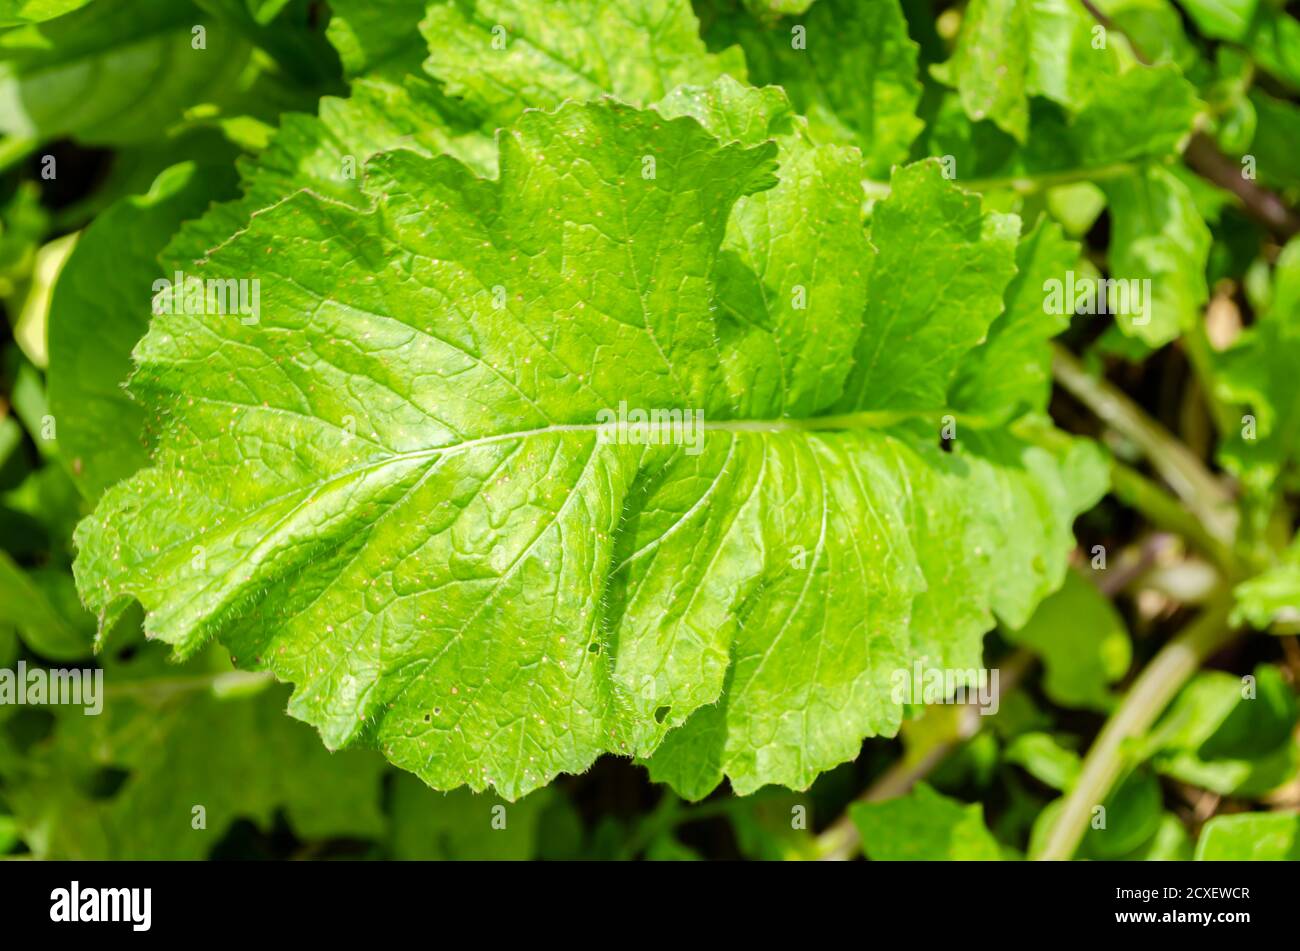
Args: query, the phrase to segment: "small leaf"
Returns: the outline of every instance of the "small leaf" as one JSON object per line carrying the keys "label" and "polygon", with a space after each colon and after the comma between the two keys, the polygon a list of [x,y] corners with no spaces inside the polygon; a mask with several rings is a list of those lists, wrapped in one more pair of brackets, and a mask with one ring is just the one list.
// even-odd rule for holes
{"label": "small leaf", "polygon": [[1002,859],[1001,848],[984,824],[982,806],[977,803],[966,804],[940,794],[924,783],[918,783],[911,793],[899,798],[876,803],[860,803],[851,807],[850,813],[861,834],[865,855],[874,861],[997,860]]}
{"label": "small leaf", "polygon": [[1102,596],[1094,585],[1075,572],[1069,572],[1061,589],[1042,601],[1027,625],[1017,630],[1006,630],[1005,635],[1011,642],[1025,646],[1043,658],[1046,669],[1044,689],[1053,701],[1063,706],[1107,710],[1115,703],[1109,686],[1125,674],[1131,661],[1131,643],[1125,624],[1109,600]]}
{"label": "small leaf", "polygon": [[1248,813],[1216,816],[1206,823],[1197,842],[1195,857],[1196,861],[1300,861],[1300,811],[1269,813]]}

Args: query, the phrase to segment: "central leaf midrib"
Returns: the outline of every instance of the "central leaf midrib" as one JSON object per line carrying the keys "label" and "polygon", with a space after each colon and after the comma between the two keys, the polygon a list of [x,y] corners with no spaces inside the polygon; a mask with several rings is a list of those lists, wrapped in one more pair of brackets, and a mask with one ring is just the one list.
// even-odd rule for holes
{"label": "central leaf midrib", "polygon": [[[248,517],[296,495],[302,496],[261,538],[269,537],[281,525],[315,500],[319,492],[330,489],[351,478],[396,464],[429,460],[480,447],[552,434],[575,433],[594,433],[612,428],[608,423],[552,424],[532,429],[505,432],[441,446],[400,453],[388,453],[364,463],[300,485],[294,490],[264,501],[242,512],[224,527],[233,531]],[[810,433],[882,428],[912,419],[932,416],[930,411],[864,411],[820,417],[702,421],[701,428],[706,432],[753,433],[802,432]],[[656,427],[646,424],[643,428],[670,431],[676,424],[670,422]]]}

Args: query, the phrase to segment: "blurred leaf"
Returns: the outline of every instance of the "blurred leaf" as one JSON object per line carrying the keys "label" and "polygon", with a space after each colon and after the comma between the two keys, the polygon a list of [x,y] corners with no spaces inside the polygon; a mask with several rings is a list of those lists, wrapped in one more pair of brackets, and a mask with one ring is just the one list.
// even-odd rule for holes
{"label": "blurred leaf", "polygon": [[1081,182],[1049,189],[1046,196],[1048,207],[1053,217],[1060,222],[1068,235],[1078,238],[1084,235],[1092,228],[1098,217],[1105,208],[1106,200],[1105,193],[1097,186],[1089,182]]}
{"label": "blurred leaf", "polygon": [[1250,153],[1255,159],[1255,170],[1261,182],[1275,186],[1286,187],[1300,187],[1300,164],[1296,160],[1296,145],[1300,140],[1300,106],[1288,101],[1278,99],[1261,90],[1256,89],[1251,91],[1249,100],[1256,114],[1255,134],[1247,147],[1234,154]]}
{"label": "blurred leaf", "polygon": [[1027,733],[1019,736],[1008,746],[1003,757],[1008,762],[1022,766],[1034,777],[1046,785],[1059,791],[1066,791],[1071,787],[1078,775],[1081,767],[1081,759],[1078,753],[1062,746],[1056,738],[1046,733]]}
{"label": "blurred leaf", "polygon": [[74,233],[53,240],[43,245],[36,253],[31,271],[25,284],[21,286],[22,297],[13,331],[14,338],[33,365],[42,369],[47,365],[47,333],[48,315],[52,292],[63,266],[76,243],[78,235]]}
{"label": "blurred leaf", "polygon": [[15,301],[9,300],[25,287],[36,259],[36,254],[49,226],[49,213],[41,206],[39,185],[32,181],[22,181],[0,211],[0,299],[5,301],[7,309],[16,314],[21,305],[21,300]]}
{"label": "blurred leaf", "polygon": [[815,0],[743,0],[745,7],[757,16],[764,17],[774,17],[799,14],[806,12],[812,5]]}
{"label": "blurred leaf", "polygon": [[123,385],[133,366],[130,352],[148,328],[155,280],[163,275],[157,257],[183,220],[199,216],[212,200],[227,197],[234,191],[234,168],[187,163],[164,170],[146,196],[124,198],[94,220],[69,258],[54,293],[51,309],[49,386],[51,408],[58,423],[64,462],[81,491],[92,500],[110,485],[135,472],[148,461],[143,439],[146,417],[141,405],[128,397]]}
{"label": "blurred leaf", "polygon": [[1003,633],[1009,641],[1026,647],[1042,658],[1045,666],[1044,690],[1053,701],[1063,706],[1107,711],[1114,704],[1109,686],[1125,674],[1131,661],[1131,642],[1124,622],[1110,601],[1078,573],[1070,571],[1060,589],[1041,603],[1027,624],[1019,630],[1006,629]]}
{"label": "blurred leaf", "polygon": [[[1164,811],[1160,783],[1148,769],[1140,767],[1130,771],[1109,793],[1104,803],[1090,815],[1089,826],[1078,848],[1076,857],[1106,860],[1127,860],[1155,854],[1176,854],[1180,847],[1178,833],[1169,826],[1170,814]],[[1061,810],[1063,799],[1059,798],[1045,805],[1034,822],[1028,851],[1031,855],[1040,851]]]}
{"label": "blurred leaf", "polygon": [[961,29],[953,56],[946,62],[930,69],[939,81],[957,89],[965,112],[974,122],[988,119],[1022,143],[1027,139],[1029,120],[1026,80],[1033,48],[1028,42],[1032,13],[1029,0],[970,0],[962,16]]}
{"label": "blurred leaf", "polygon": [[1192,859],[1193,849],[1191,838],[1186,828],[1176,815],[1166,811],[1162,816],[1154,834],[1145,842],[1133,851],[1117,857],[1119,861],[1186,861]]}
{"label": "blurred leaf", "polygon": [[40,569],[25,573],[5,551],[0,551],[0,622],[15,626],[31,650],[52,661],[69,661],[91,657],[95,620],[82,609],[71,576],[60,570]]}
{"label": "blurred leaf", "polygon": [[352,78],[364,74],[397,74],[419,71],[429,50],[419,30],[419,25],[429,9],[428,0],[330,0],[331,17],[327,29],[328,39],[340,56],[345,73]]}
{"label": "blurred leaf", "polygon": [[1300,812],[1250,813],[1216,816],[1204,825],[1196,847],[1195,859],[1199,861],[1300,861]]}
{"label": "blurred leaf", "polygon": [[0,856],[7,854],[21,841],[21,837],[18,822],[10,815],[0,815]]}
{"label": "blurred leaf", "polygon": [[92,0],[0,0],[0,27],[12,26],[52,19],[86,5]]}
{"label": "blurred leaf", "polygon": [[1260,0],[1179,0],[1179,4],[1188,12],[1199,31],[1212,38],[1239,41],[1246,37]]}
{"label": "blurred leaf", "polygon": [[737,799],[734,803],[735,807],[728,812],[740,852],[749,858],[761,860],[785,860],[814,857],[816,852],[810,831],[814,822],[808,797],[799,793],[773,789],[754,796]]}
{"label": "blurred leaf", "polygon": [[4,466],[21,445],[23,438],[23,427],[11,416],[0,417],[0,469]]}
{"label": "blurred leaf", "polygon": [[67,473],[59,466],[45,465],[29,473],[17,487],[0,494],[0,510],[24,516],[35,531],[30,530],[19,540],[3,534],[3,522],[0,522],[0,547],[15,555],[39,555],[44,562],[66,567],[72,563],[71,533],[84,513],[81,498]]}
{"label": "blurred leaf", "polygon": [[1084,846],[1089,854],[1096,858],[1113,859],[1135,851],[1151,840],[1159,830],[1164,818],[1161,788],[1155,776],[1147,769],[1139,768],[1133,770],[1112,789],[1105,802],[1105,827],[1090,826],[1085,836]]}
{"label": "blurred leaf", "polygon": [[307,86],[327,84],[338,77],[339,67],[337,54],[321,32],[313,28],[312,21],[319,13],[312,10],[314,0],[194,0],[196,5],[224,28],[232,29],[249,42],[270,54],[297,82]]}
{"label": "blurred leaf", "polygon": [[925,783],[919,783],[909,795],[877,803],[859,803],[851,807],[851,815],[862,836],[863,848],[868,858],[877,861],[906,860],[997,860],[1002,857],[1001,849],[984,824],[982,807],[979,803],[965,804],[937,793]]}
{"label": "blurred leaf", "polygon": [[[1107,42],[1123,44],[1127,50],[1136,47],[1148,61],[1154,64],[1170,63],[1178,66],[1185,74],[1189,74],[1200,58],[1201,52],[1197,45],[1186,33],[1182,16],[1171,0],[1093,0],[1102,14],[1110,18],[1116,28],[1108,32]],[[1134,118],[1141,119],[1140,111]],[[1152,104],[1142,103],[1143,108]]]}
{"label": "blurred leaf", "polygon": [[[126,664],[105,657],[102,714],[86,716],[81,706],[50,706],[57,719],[52,734],[22,754],[0,727],[0,769],[9,803],[33,852],[41,858],[100,859],[194,859],[206,857],[236,819],[249,819],[265,830],[281,809],[295,833],[306,840],[340,836],[379,837],[383,828],[379,799],[383,759],[367,752],[326,752],[313,730],[285,715],[286,690],[256,675],[235,672],[214,654],[179,668],[165,661],[164,652],[150,648]],[[262,685],[262,689],[228,691],[225,700],[217,692],[224,678]],[[200,806],[206,827],[198,827]]]}
{"label": "blurred leaf", "polygon": [[1227,351],[1217,355],[1214,388],[1219,399],[1244,411],[1241,430],[1227,433],[1218,450],[1223,466],[1243,480],[1252,491],[1262,494],[1271,490],[1285,466],[1293,461],[1300,446],[1300,377],[1295,368],[1300,365],[1300,239],[1293,239],[1278,255],[1268,309]]}
{"label": "blurred leaf", "polygon": [[1145,746],[1157,769],[1163,774],[1222,795],[1258,796],[1292,779],[1300,768],[1300,753],[1292,737],[1299,711],[1295,693],[1276,666],[1260,665],[1251,680],[1216,671],[1201,672],[1184,688],[1150,735]]}
{"label": "blurred leaf", "polygon": [[1208,297],[1205,272],[1211,241],[1210,233],[1197,211],[1191,191],[1169,170],[1151,165],[1140,172],[1109,180],[1103,186],[1111,213],[1111,243],[1108,257],[1109,277],[1132,281],[1142,288],[1143,312],[1116,315],[1116,322],[1122,330],[1156,347],[1173,339],[1196,322]]}
{"label": "blurred leaf", "polygon": [[[115,0],[92,4],[50,22],[23,26],[0,35],[0,132],[46,140],[68,135],[90,144],[118,144],[152,141],[188,107],[234,81],[247,61],[250,48],[236,33],[205,17],[187,0]],[[196,49],[192,27],[206,27],[206,48]]]}
{"label": "blurred leaf", "polygon": [[525,860],[537,857],[539,821],[554,795],[550,789],[539,790],[511,804],[490,793],[476,794],[462,788],[445,794],[432,790],[410,774],[398,773],[393,778],[388,843],[391,857],[402,860]]}
{"label": "blurred leaf", "polygon": [[645,853],[645,858],[650,861],[699,861],[702,857],[695,851],[684,845],[670,833],[664,833],[652,840]]}
{"label": "blurred leaf", "polygon": [[0,623],[0,668],[10,668],[18,658],[20,644],[16,630],[10,623]]}
{"label": "blurred leaf", "polygon": [[1253,21],[1243,43],[1261,67],[1294,90],[1300,88],[1300,21],[1284,12],[1272,3],[1262,4],[1260,14]]}
{"label": "blurred leaf", "polygon": [[1236,601],[1232,620],[1235,625],[1246,621],[1259,630],[1272,630],[1278,634],[1295,633],[1300,625],[1300,536],[1297,536],[1275,564],[1254,577],[1238,585],[1234,590]]}

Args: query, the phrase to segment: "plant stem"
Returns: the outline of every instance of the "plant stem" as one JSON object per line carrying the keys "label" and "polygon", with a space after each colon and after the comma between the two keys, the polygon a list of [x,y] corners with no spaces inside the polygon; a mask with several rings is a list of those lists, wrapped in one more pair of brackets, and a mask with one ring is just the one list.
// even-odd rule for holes
{"label": "plant stem", "polygon": [[722,798],[699,803],[686,803],[673,793],[667,790],[650,815],[646,816],[632,831],[624,842],[619,854],[620,860],[631,861],[643,852],[657,836],[686,824],[710,819],[731,813],[740,807],[740,801],[732,798]]}
{"label": "plant stem", "polygon": [[[1014,175],[965,179],[957,178],[954,182],[963,189],[982,192],[1004,188],[1012,190],[1021,195],[1030,195],[1054,187],[1082,182],[1100,181],[1128,174],[1136,170],[1132,162],[1119,162],[1100,166],[1082,167]],[[888,197],[892,188],[889,183],[868,179],[861,182],[867,198],[882,199]]]}
{"label": "plant stem", "polygon": [[1230,548],[1206,530],[1205,526],[1175,499],[1157,484],[1125,464],[1113,460],[1111,470],[1111,489],[1116,498],[1143,515],[1156,527],[1180,535],[1208,557],[1229,578],[1236,577],[1239,572],[1237,561]]}
{"label": "plant stem", "polygon": [[1125,742],[1146,732],[1184,684],[1208,657],[1234,637],[1235,633],[1227,621],[1232,598],[1222,591],[1193,622],[1159,651],[1135,681],[1123,700],[1108,719],[1085,758],[1079,777],[1069,791],[1054,824],[1040,851],[1031,857],[1040,860],[1067,860],[1072,857],[1086,831],[1093,808],[1103,802],[1125,767]]}
{"label": "plant stem", "polygon": [[1244,176],[1240,164],[1221,152],[1216,144],[1201,132],[1195,132],[1183,154],[1187,165],[1199,175],[1236,196],[1248,214],[1271,231],[1283,242],[1300,232],[1300,219],[1279,196]]}
{"label": "plant stem", "polygon": [[107,696],[129,696],[158,701],[179,694],[198,691],[210,691],[219,696],[234,693],[252,692],[271,685],[275,680],[269,672],[228,671],[164,678],[152,678],[119,682],[106,686],[104,691]]}
{"label": "plant stem", "polygon": [[1217,433],[1222,434],[1230,431],[1236,426],[1231,409],[1220,400],[1214,389],[1215,368],[1213,351],[1207,334],[1205,320],[1200,320],[1183,337],[1184,350],[1199,385],[1200,393]]}
{"label": "plant stem", "polygon": [[1107,425],[1133,442],[1143,453],[1173,490],[1202,522],[1209,534],[1228,545],[1235,533],[1235,512],[1228,492],[1195,455],[1128,397],[1103,378],[1092,376],[1069,351],[1058,345],[1054,347],[1053,373],[1056,380]]}

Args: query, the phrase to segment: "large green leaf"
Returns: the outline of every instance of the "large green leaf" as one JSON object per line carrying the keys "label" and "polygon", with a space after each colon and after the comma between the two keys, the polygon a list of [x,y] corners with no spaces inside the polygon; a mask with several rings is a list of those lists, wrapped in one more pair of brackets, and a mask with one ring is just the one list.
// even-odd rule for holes
{"label": "large green leaf", "polygon": [[[437,788],[494,786],[511,799],[608,751],[650,756],[667,736],[683,738],[655,758],[655,769],[695,772],[694,794],[728,774],[741,790],[772,782],[804,787],[819,771],[854,756],[863,735],[894,732],[901,713],[886,684],[919,646],[970,662],[995,613],[1020,618],[1062,579],[1072,516],[1096,498],[1095,459],[1082,445],[1035,447],[1041,433],[969,435],[953,455],[931,447],[941,405],[962,350],[982,339],[1013,270],[1015,220],[985,214],[928,164],[901,171],[872,228],[881,261],[903,256],[985,263],[957,284],[971,299],[954,315],[931,287],[894,278],[889,310],[873,311],[869,293],[884,294],[886,271],[874,269],[859,333],[898,357],[868,367],[846,413],[819,417],[840,401],[834,376],[796,399],[776,343],[799,339],[801,313],[743,314],[753,328],[738,336],[718,332],[718,277],[727,242],[776,208],[735,209],[777,183],[773,171],[818,155],[796,136],[755,147],[717,141],[695,121],[608,103],[525,113],[501,139],[500,180],[477,180],[457,161],[397,151],[374,160],[364,183],[373,207],[355,208],[301,193],[258,215],[196,271],[200,276],[261,280],[260,320],[178,313],[159,315],[136,351],[135,391],[162,415],[154,466],[108,492],[78,533],[80,590],[107,622],[134,598],[146,606],[146,630],[188,654],[218,633],[242,661],[297,684],[290,712],[318,726],[328,746],[369,743]],[[620,406],[704,413],[698,441],[670,445],[610,437],[601,414]],[[813,273],[814,260],[755,230],[786,270],[749,278],[841,294],[845,276]],[[716,106],[762,124],[772,98],[730,95],[721,85]],[[833,179],[808,191],[829,208],[857,200]],[[824,358],[848,372],[853,338]],[[738,393],[726,368],[744,366],[753,392]],[[735,256],[728,280],[760,256]],[[938,355],[922,375],[914,352]],[[1018,583],[998,580],[1011,563]]]}

